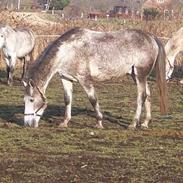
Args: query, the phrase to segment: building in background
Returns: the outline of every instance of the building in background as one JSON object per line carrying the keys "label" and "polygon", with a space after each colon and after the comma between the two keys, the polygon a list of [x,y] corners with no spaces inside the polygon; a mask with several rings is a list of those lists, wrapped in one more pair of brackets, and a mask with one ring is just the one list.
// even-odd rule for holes
{"label": "building in background", "polygon": [[172,8],[173,0],[148,0],[143,4],[143,8],[153,8],[157,9],[162,12],[166,10],[171,10]]}
{"label": "building in background", "polygon": [[174,17],[176,10],[174,4],[175,4],[175,0],[174,1],[172,0],[147,0],[143,5],[143,9],[155,9],[160,12],[160,13],[164,15],[164,17]]}
{"label": "building in background", "polygon": [[112,10],[111,9],[109,13],[111,17],[117,17],[121,18],[119,17],[126,18],[141,18],[142,14],[142,7],[145,1],[146,0],[121,0],[121,2],[118,6],[114,6]]}
{"label": "building in background", "polygon": [[[143,17],[144,9],[154,9],[160,12],[166,16],[170,16],[174,17],[178,13],[183,12],[183,0],[70,0],[70,4],[62,10],[57,11],[65,18],[84,18],[91,17],[93,20],[93,17],[98,18],[96,17],[107,18],[113,17],[124,18],[136,18]],[[52,0],[0,0],[0,9],[17,10],[36,10],[49,10],[49,5]]]}

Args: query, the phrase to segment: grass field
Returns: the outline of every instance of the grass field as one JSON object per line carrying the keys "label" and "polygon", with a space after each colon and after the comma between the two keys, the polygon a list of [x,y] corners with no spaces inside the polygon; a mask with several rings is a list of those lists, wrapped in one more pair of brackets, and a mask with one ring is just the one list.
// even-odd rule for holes
{"label": "grass field", "polygon": [[[1,70],[0,99],[0,182],[5,183],[9,183],[13,182],[22,183],[34,182],[45,183],[61,182],[68,183],[92,183],[153,182],[183,182],[183,118],[182,114],[183,106],[183,96],[182,87],[175,82],[168,83],[171,107],[170,112],[170,117],[166,119],[159,116],[159,106],[156,86],[154,82],[150,81],[152,96],[153,121],[148,130],[139,130],[133,131],[127,129],[127,125],[132,121],[135,110],[136,102],[136,87],[131,78],[127,77],[119,82],[106,82],[101,85],[97,84],[96,88],[100,104],[105,117],[104,124],[105,129],[101,130],[92,127],[96,124],[93,111],[81,87],[77,84],[74,85],[74,94],[72,115],[72,119],[67,129],[62,129],[58,128],[58,124],[63,118],[64,111],[63,94],[63,90],[58,77],[54,77],[46,93],[49,104],[40,123],[40,127],[36,129],[26,128],[22,127],[24,106],[23,101],[23,88],[17,79],[12,87],[5,86],[5,73]],[[16,73],[16,77],[20,77],[20,73]]]}

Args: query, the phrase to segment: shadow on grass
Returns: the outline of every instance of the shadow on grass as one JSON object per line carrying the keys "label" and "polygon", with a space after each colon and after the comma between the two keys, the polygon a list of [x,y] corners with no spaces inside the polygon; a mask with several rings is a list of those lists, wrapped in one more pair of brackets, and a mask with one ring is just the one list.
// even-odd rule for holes
{"label": "shadow on grass", "polygon": [[0,83],[3,84],[7,84],[7,76],[6,69],[2,70],[0,68]]}
{"label": "shadow on grass", "polygon": [[[14,123],[18,125],[23,125],[23,120],[24,106],[16,106],[4,105],[0,105],[0,118],[4,121],[2,122],[7,122]],[[42,119],[46,121],[50,121],[54,117],[62,117],[63,119],[64,113],[64,108],[63,106],[49,105],[47,109],[45,111],[42,117]],[[113,116],[110,112],[103,112],[104,118],[104,120],[108,121],[111,123],[119,125],[122,127],[127,128],[127,127],[129,124],[129,119],[125,119],[120,117]],[[72,107],[72,116],[76,116],[80,115],[94,117],[95,119],[95,112],[92,111],[85,108]],[[77,125],[79,124],[78,122]]]}
{"label": "shadow on grass", "polygon": [[[7,73],[5,68],[4,70],[0,70],[0,84],[7,85]],[[22,85],[21,82],[21,78],[14,75],[16,74],[14,72],[13,76],[14,74],[13,79],[13,86],[21,86]]]}
{"label": "shadow on grass", "polygon": [[7,78],[7,75],[6,68],[2,69],[0,69],[0,78]]}

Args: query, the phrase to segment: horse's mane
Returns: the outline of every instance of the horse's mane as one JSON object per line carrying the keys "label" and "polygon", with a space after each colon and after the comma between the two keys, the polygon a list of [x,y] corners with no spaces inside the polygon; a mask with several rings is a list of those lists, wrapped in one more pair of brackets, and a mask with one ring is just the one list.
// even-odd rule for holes
{"label": "horse's mane", "polygon": [[61,38],[58,38],[58,39],[50,43],[42,52],[36,59],[33,64],[29,67],[27,75],[27,79],[31,79],[35,82],[44,82],[44,80],[46,80],[50,71],[52,67],[54,62],[54,58],[55,58],[60,45],[61,45]]}
{"label": "horse's mane", "polygon": [[[82,29],[78,28],[74,28],[67,32],[62,35],[54,41],[49,44],[42,52],[37,58],[33,64],[30,67],[27,74],[28,78],[30,78],[34,80],[41,80],[46,79],[47,75],[53,64],[55,58],[60,46],[62,45],[64,41],[68,41],[66,40],[72,41],[72,40],[71,36],[74,32],[76,36],[81,34],[82,33]],[[76,38],[77,37],[73,38],[76,39]]]}

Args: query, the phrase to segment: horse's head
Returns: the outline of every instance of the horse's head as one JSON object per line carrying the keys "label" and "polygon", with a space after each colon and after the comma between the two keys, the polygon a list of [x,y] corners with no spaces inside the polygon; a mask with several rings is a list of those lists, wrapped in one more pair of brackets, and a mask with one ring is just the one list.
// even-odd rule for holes
{"label": "horse's head", "polygon": [[165,77],[166,75],[166,80],[168,81],[172,78],[172,74],[174,70],[174,61],[175,59],[171,57],[168,57],[167,55],[166,62],[166,72]]}
{"label": "horse's head", "polygon": [[165,47],[166,57],[166,80],[169,81],[171,79],[173,71],[174,71],[175,54],[174,51],[175,53],[175,49],[176,47],[174,45],[174,39],[172,38],[166,43]]}
{"label": "horse's head", "polygon": [[5,27],[0,27],[0,48],[1,50],[3,46],[4,46],[6,38],[5,40]]}
{"label": "horse's head", "polygon": [[23,84],[25,88],[24,100],[25,104],[24,115],[24,125],[27,126],[34,127],[38,127],[38,123],[43,113],[47,106],[46,99],[45,95],[44,94],[39,88],[33,81],[34,80],[26,80],[28,81],[23,81]]}
{"label": "horse's head", "polygon": [[176,55],[180,52],[183,51],[183,28],[180,29],[176,32],[172,34],[172,38],[169,39],[165,46],[165,50],[167,58],[166,67],[166,78],[168,81],[171,77],[174,70],[174,63],[176,59]]}

